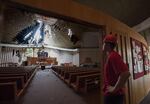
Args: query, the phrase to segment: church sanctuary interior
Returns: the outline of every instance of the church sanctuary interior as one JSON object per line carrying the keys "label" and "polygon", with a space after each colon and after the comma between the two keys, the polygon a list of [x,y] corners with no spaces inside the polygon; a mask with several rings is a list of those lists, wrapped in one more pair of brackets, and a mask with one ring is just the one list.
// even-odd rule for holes
{"label": "church sanctuary interior", "polygon": [[0,104],[104,104],[103,84],[104,78],[104,64],[107,58],[106,53],[103,52],[103,40],[106,34],[111,34],[117,36],[117,46],[115,49],[120,55],[125,63],[128,65],[129,71],[131,74],[125,85],[125,91],[124,104],[150,104],[150,54],[149,47],[150,43],[149,34],[150,25],[146,22],[150,20],[148,17],[140,19],[139,22],[135,21],[125,21],[125,17],[119,18],[103,6],[106,2],[102,4],[100,9],[90,2],[79,0],[6,0],[0,0]]}

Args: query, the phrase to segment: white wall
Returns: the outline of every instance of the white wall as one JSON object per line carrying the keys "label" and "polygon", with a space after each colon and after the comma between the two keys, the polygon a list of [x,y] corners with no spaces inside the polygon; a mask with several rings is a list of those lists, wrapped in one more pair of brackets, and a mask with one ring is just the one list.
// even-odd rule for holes
{"label": "white wall", "polygon": [[79,51],[80,63],[80,64],[84,63],[86,58],[88,57],[91,58],[91,59],[93,63],[98,63],[96,64],[100,65],[100,60],[102,57],[100,53],[99,46],[100,45],[101,45],[99,42],[100,39],[101,41],[100,37],[101,39],[101,33],[99,32],[84,32],[82,36],[82,46]]}
{"label": "white wall", "polygon": [[98,32],[84,32],[82,35],[82,47],[99,47],[99,39],[100,33]]}
{"label": "white wall", "polygon": [[[1,48],[0,51],[0,63],[8,63],[9,62],[21,64],[22,62],[22,58],[21,61],[19,61],[19,57],[17,56],[16,55],[16,50],[19,50],[21,55],[21,59],[23,56],[24,55],[21,50],[23,49],[19,48],[16,48],[4,47],[6,48]],[[6,66],[3,64],[1,64],[1,66]],[[14,56],[13,53],[13,49],[14,51]]]}
{"label": "white wall", "polygon": [[[62,63],[70,63],[71,62],[75,65],[79,65],[78,61],[79,63],[79,59],[78,56],[80,55],[75,55],[75,57],[73,52],[59,50],[46,48],[45,47],[44,51],[48,52],[48,56],[51,57],[56,57],[58,62],[58,66],[59,65]],[[34,57],[37,57],[37,49],[35,49],[34,53]]]}
{"label": "white wall", "polygon": [[91,58],[92,62],[94,63],[98,63],[99,66],[100,64],[100,57],[101,55],[99,53],[99,49],[97,48],[88,48],[84,49],[80,49],[80,56],[79,54],[80,60],[80,64],[84,63],[86,58],[88,57]]}
{"label": "white wall", "polygon": [[71,63],[69,62],[73,63],[73,56],[72,52],[70,52],[60,51],[60,63]]}
{"label": "white wall", "polygon": [[[11,62],[21,64],[23,60],[24,61],[25,61],[27,56],[25,54],[22,50],[22,48],[14,48],[6,47],[2,49],[0,46],[0,63],[6,63]],[[51,57],[56,57],[58,62],[58,66],[59,65],[62,63],[70,63],[70,62],[74,64],[75,65],[79,65],[79,54],[75,54],[75,56],[73,52],[63,51],[58,50],[54,49],[50,49],[46,48],[43,50],[49,53],[47,54]],[[20,62],[19,63],[19,58],[20,57],[16,56],[16,50],[20,50],[20,51],[22,58]],[[39,49],[35,48],[33,54],[31,55],[35,55],[30,57],[37,57],[37,53]],[[14,51],[14,56],[13,53],[13,49]],[[5,66],[4,64],[3,66]]]}
{"label": "white wall", "polygon": [[79,66],[79,62],[80,64],[79,60],[80,62],[79,57],[79,53],[77,51],[75,54],[74,52],[73,59],[73,64],[77,66]]}

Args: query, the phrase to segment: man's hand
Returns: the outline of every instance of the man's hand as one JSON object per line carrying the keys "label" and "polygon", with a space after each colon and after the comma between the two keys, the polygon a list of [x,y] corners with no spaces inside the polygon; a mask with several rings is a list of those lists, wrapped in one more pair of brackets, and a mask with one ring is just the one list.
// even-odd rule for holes
{"label": "man's hand", "polygon": [[116,90],[115,89],[113,86],[108,86],[107,88],[107,92],[112,93]]}

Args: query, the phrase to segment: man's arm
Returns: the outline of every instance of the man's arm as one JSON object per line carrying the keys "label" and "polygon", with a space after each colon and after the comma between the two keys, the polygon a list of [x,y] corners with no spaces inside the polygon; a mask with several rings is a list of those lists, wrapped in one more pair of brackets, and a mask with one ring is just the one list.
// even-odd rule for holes
{"label": "man's arm", "polygon": [[123,87],[124,87],[124,86],[130,75],[130,72],[128,71],[121,73],[121,75],[120,75],[116,84],[114,87],[114,91],[115,91]]}
{"label": "man's arm", "polygon": [[123,87],[124,87],[124,86],[130,75],[130,72],[128,71],[124,71],[126,72],[121,73],[116,84],[114,85],[116,86],[109,86],[108,88],[108,92],[111,92],[112,93]]}

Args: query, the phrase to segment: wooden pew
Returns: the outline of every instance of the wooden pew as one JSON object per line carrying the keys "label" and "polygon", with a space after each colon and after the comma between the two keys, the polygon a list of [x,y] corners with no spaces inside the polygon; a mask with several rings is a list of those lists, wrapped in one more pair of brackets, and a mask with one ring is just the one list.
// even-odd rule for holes
{"label": "wooden pew", "polygon": [[88,71],[83,71],[79,72],[81,71],[74,73],[69,73],[69,77],[67,78],[66,76],[65,82],[70,85],[72,83],[76,82],[77,76],[90,75],[90,74],[99,73],[101,71],[97,70],[90,70]]}
{"label": "wooden pew", "polygon": [[22,73],[26,73],[28,78],[30,77],[36,68],[37,67],[0,67],[0,73],[3,73],[1,74],[5,73],[9,74],[8,73],[12,74],[10,73],[16,73],[16,74],[20,73],[18,74]]}
{"label": "wooden pew", "polygon": [[59,74],[57,75],[61,74],[61,71],[64,70],[64,67],[58,67],[60,68],[56,68],[55,71]]}
{"label": "wooden pew", "polygon": [[17,88],[16,82],[9,82],[7,83],[0,83],[0,103],[3,103],[9,101],[10,103],[10,101],[14,102],[16,100]]}
{"label": "wooden pew", "polygon": [[16,76],[14,75],[18,76],[21,75],[19,76],[24,76],[25,80],[27,80],[30,76],[31,73],[30,72],[26,72],[18,70],[6,70],[8,71],[4,70],[6,71],[0,71],[0,75],[3,76],[7,76],[5,75],[12,76]]}
{"label": "wooden pew", "polygon": [[58,76],[58,77],[63,78],[64,72],[67,71],[71,71],[76,69],[76,67],[70,67],[58,66],[60,67],[56,66],[58,67],[52,67],[53,72]]}
{"label": "wooden pew", "polygon": [[33,77],[36,71],[36,67],[0,67],[0,104],[4,102],[9,102],[6,104],[10,104],[11,101],[16,101],[17,97],[18,99],[19,97],[22,93],[29,83],[30,81]]}
{"label": "wooden pew", "polygon": [[16,77],[0,77],[0,83],[14,82],[16,82],[17,86],[17,90],[19,93],[19,90],[23,89],[24,85],[24,80],[23,76],[18,76]]}
{"label": "wooden pew", "polygon": [[85,86],[84,91],[87,92],[87,91],[95,89],[100,88],[100,77],[96,77],[98,78],[89,79],[85,80]]}
{"label": "wooden pew", "polygon": [[75,71],[76,69],[76,67],[65,67],[61,69],[58,74],[59,74],[60,77],[64,76],[64,73],[67,72]]}
{"label": "wooden pew", "polygon": [[76,90],[74,91],[82,92],[86,92],[90,89],[94,89],[100,87],[100,72],[99,68],[89,68],[85,67],[87,68],[83,67],[60,67],[56,66],[58,67],[52,67],[53,72],[57,73],[56,75],[58,76],[66,82]]}
{"label": "wooden pew", "polygon": [[[61,70],[60,75],[62,78],[66,74],[71,72],[78,72],[78,71],[88,71],[88,70],[91,70],[91,69],[88,69],[88,68],[84,68],[84,67],[68,67],[68,68],[65,68]],[[92,69],[92,70],[94,70]]]}
{"label": "wooden pew", "polygon": [[[97,74],[83,75],[83,76],[77,76],[77,79],[76,82],[71,84],[72,87],[74,88],[75,91],[77,91],[77,92],[87,92],[87,89],[89,87],[90,84],[89,85],[87,80],[91,80],[91,82],[96,82],[95,84],[97,84],[97,81],[99,81],[100,78],[100,73],[96,73]],[[98,80],[97,80],[98,79]]]}
{"label": "wooden pew", "polygon": [[28,78],[27,73],[0,73],[0,77],[12,77],[23,76],[24,79],[24,83],[27,82]]}
{"label": "wooden pew", "polygon": [[63,75],[64,79],[68,79],[70,74],[73,73],[80,73],[84,72],[97,71],[99,72],[99,70],[95,69],[97,70],[93,69],[75,69],[77,70],[65,71],[64,73],[64,77]]}

